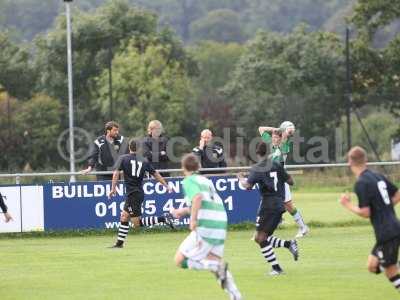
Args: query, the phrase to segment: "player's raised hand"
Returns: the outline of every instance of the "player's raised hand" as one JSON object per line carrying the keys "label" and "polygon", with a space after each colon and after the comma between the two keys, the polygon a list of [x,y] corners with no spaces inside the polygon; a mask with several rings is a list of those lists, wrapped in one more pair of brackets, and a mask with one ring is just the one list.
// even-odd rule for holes
{"label": "player's raised hand", "polygon": [[202,137],[199,142],[199,147],[202,151],[204,148],[206,143],[204,139]]}
{"label": "player's raised hand", "polygon": [[346,194],[342,194],[339,200],[340,203],[345,207],[347,207],[351,202],[349,193],[344,193]]}

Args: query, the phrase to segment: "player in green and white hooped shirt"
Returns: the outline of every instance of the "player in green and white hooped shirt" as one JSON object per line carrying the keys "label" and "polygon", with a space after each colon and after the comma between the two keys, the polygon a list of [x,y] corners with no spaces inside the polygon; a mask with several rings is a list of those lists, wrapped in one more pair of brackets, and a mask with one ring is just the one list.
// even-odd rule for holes
{"label": "player in green and white hooped shirt", "polygon": [[[279,128],[269,127],[259,127],[259,132],[261,136],[263,141],[272,145],[271,160],[279,162],[284,165],[288,154],[289,154],[292,149],[292,144],[290,138],[294,133],[295,129],[289,128],[283,131]],[[297,224],[299,228],[296,238],[299,238],[304,236],[309,232],[309,228],[305,223],[298,209],[294,206],[291,194],[289,185],[285,184],[285,200],[284,202],[285,208],[292,216],[294,220]]]}
{"label": "player in green and white hooped shirt", "polygon": [[187,238],[181,243],[175,255],[175,262],[178,267],[199,270],[208,270],[215,274],[221,286],[229,295],[231,299],[238,300],[242,299],[241,295],[235,284],[232,275],[228,270],[227,265],[222,259],[224,250],[224,243],[226,238],[227,222],[227,215],[222,200],[217,193],[211,181],[205,177],[195,173],[199,170],[200,165],[197,157],[191,153],[183,157],[182,162],[182,166],[185,177],[183,181],[183,186],[187,207],[176,209],[171,209],[170,213],[176,218],[179,218],[186,215],[190,215],[190,228],[191,232]]}

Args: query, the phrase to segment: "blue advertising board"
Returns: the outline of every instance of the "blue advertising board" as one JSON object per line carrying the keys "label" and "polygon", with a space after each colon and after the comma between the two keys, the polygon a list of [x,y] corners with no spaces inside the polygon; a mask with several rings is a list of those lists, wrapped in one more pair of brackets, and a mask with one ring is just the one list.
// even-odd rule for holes
{"label": "blue advertising board", "polygon": [[[51,183],[44,185],[44,230],[82,229],[97,228],[118,228],[120,213],[124,205],[124,184],[120,182],[117,189],[117,195],[111,199],[107,197],[111,188],[111,182],[79,182],[75,183]],[[249,191],[244,189],[239,183],[237,177],[227,176],[216,176],[211,179],[217,191],[224,202],[230,225],[246,221],[254,222],[260,199],[259,192],[255,189]],[[182,178],[171,178],[167,181],[173,192],[169,193],[164,186],[154,180],[145,180],[143,186],[145,198],[142,208],[143,216],[159,216],[169,211],[172,207],[177,208],[185,205],[181,184]],[[188,225],[188,218],[175,220],[177,225]]]}

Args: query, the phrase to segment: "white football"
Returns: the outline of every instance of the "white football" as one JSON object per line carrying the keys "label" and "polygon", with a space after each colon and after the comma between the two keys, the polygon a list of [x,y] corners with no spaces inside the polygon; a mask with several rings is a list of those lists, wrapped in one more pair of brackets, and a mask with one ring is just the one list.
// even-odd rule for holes
{"label": "white football", "polygon": [[295,126],[292,122],[288,121],[285,121],[281,123],[280,128],[281,129],[285,131],[288,129],[290,129],[295,130]]}

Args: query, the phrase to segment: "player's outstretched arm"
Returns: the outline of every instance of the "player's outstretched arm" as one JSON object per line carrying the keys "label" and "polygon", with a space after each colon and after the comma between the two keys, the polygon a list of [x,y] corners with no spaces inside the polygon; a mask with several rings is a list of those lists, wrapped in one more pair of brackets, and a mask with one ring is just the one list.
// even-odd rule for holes
{"label": "player's outstretched arm", "polygon": [[190,208],[188,207],[182,207],[184,208],[174,209],[176,208],[171,208],[169,212],[173,215],[174,218],[180,218],[184,216],[190,215]]}
{"label": "player's outstretched arm", "polygon": [[171,192],[172,190],[168,185],[166,181],[161,175],[158,171],[156,171],[153,176],[154,178],[164,186],[167,188],[168,192]]}
{"label": "player's outstretched arm", "polygon": [[98,159],[100,152],[97,140],[93,143],[93,150],[89,157],[88,162],[88,167],[80,172],[82,172],[82,174],[87,174],[92,171],[96,164],[96,162]]}
{"label": "player's outstretched arm", "polygon": [[119,170],[115,170],[113,174],[112,183],[112,187],[110,192],[108,196],[109,200],[110,199],[114,196],[116,195],[116,186],[119,179],[119,175],[120,171]]}
{"label": "player's outstretched arm", "polygon": [[272,133],[274,130],[278,130],[278,128],[271,127],[267,126],[260,126],[258,129],[260,135],[263,135],[264,132]]}

